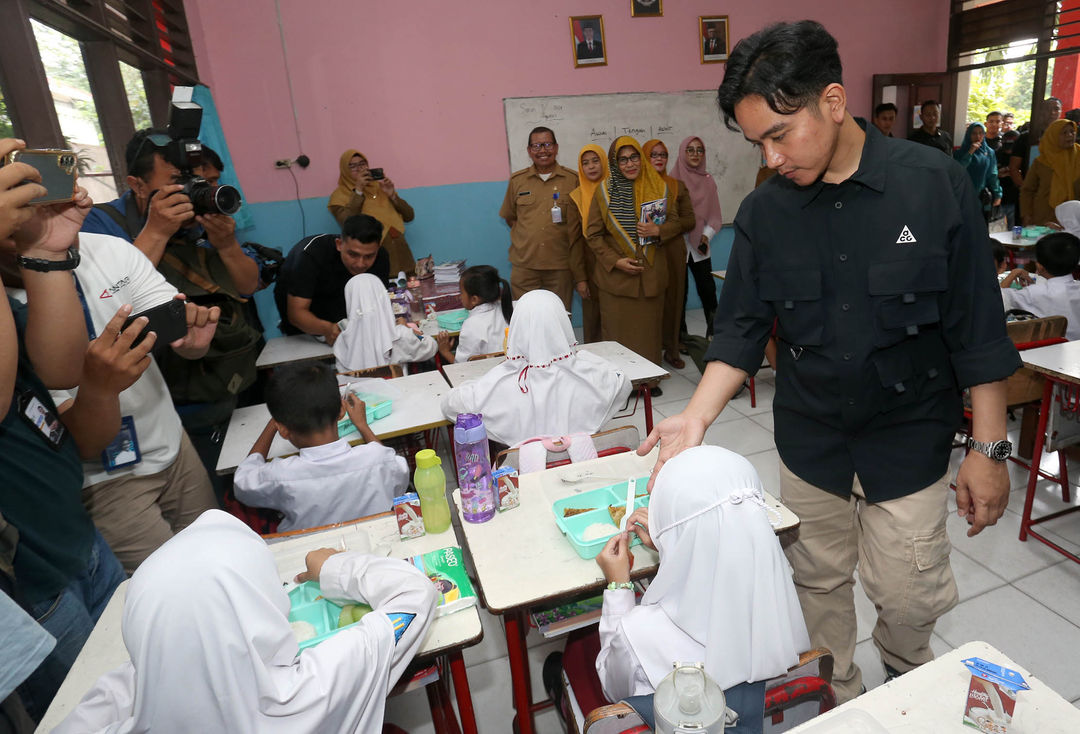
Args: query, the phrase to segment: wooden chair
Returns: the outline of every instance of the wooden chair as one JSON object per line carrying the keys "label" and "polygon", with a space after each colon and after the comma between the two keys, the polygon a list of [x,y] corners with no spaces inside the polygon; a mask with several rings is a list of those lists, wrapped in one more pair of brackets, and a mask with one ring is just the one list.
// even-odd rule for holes
{"label": "wooden chair", "polygon": [[389,364],[363,369],[338,373],[339,375],[351,377],[367,377],[374,378],[391,379],[403,376],[404,372],[401,364]]}
{"label": "wooden chair", "polygon": [[481,360],[495,357],[506,356],[504,351],[490,353],[470,356],[467,360],[468,362]]}

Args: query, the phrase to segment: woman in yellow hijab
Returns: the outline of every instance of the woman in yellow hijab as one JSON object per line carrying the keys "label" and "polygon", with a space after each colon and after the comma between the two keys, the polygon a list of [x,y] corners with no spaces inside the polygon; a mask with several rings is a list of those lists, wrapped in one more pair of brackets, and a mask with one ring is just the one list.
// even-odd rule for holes
{"label": "woman in yellow hijab", "polygon": [[1066,201],[1080,199],[1080,145],[1076,144],[1077,129],[1075,123],[1066,119],[1058,119],[1051,123],[1041,137],[1039,144],[1039,156],[1032,164],[1020,192],[1020,204],[1023,223],[1029,226],[1037,226],[1058,223],[1054,211],[1056,206]]}
{"label": "woman in yellow hijab", "polygon": [[371,215],[383,224],[383,238],[381,245],[387,250],[390,260],[390,272],[392,278],[402,271],[410,275],[415,271],[415,261],[404,235],[405,223],[414,220],[414,210],[397,192],[392,180],[388,178],[377,180],[372,178],[367,157],[353,148],[342,153],[339,164],[339,178],[337,187],[329,198],[328,208],[340,226],[351,216],[358,214]]}
{"label": "woman in yellow hijab", "polygon": [[601,325],[597,286],[591,277],[597,261],[586,241],[585,232],[596,190],[609,176],[606,153],[596,143],[582,147],[578,157],[579,186],[570,193],[570,203],[565,209],[569,242],[569,261],[578,292],[582,299],[583,317],[583,343],[589,343],[601,340]]}
{"label": "woman in yellow hijab", "polygon": [[[602,186],[597,187],[587,220],[586,240],[597,261],[593,273],[599,296],[602,339],[616,341],[656,364],[661,362],[663,301],[668,281],[667,257],[657,252],[662,246],[660,226],[667,212],[674,212],[676,194],[645,158],[641,146],[630,136],[621,136],[613,142],[608,152],[610,175]],[[653,394],[659,394],[659,387],[654,387]]]}

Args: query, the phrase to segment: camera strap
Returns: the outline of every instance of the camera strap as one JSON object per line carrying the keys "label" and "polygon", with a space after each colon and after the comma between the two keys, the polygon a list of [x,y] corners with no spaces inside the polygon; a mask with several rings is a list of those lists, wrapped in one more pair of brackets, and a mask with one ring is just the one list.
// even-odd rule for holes
{"label": "camera strap", "polygon": [[78,276],[73,274],[77,294],[79,298],[83,313],[88,336],[88,340],[92,340],[96,338],[96,333],[86,299]]}
{"label": "camera strap", "polygon": [[[166,252],[162,259],[177,271],[182,277],[211,294],[217,293],[220,289],[218,285],[190,267],[174,254]],[[205,250],[200,249],[198,254],[200,262],[204,269],[208,271]]]}

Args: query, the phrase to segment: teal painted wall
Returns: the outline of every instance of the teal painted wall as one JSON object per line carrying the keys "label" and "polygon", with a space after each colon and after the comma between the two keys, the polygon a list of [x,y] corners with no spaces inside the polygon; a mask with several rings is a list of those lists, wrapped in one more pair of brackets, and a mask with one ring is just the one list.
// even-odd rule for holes
{"label": "teal painted wall", "polygon": [[[415,209],[416,219],[407,225],[406,234],[414,257],[433,255],[436,263],[453,259],[465,259],[469,265],[486,264],[496,267],[504,278],[509,279],[510,267],[508,259],[509,229],[498,214],[506,189],[506,181],[498,181],[403,189],[399,192]],[[251,241],[288,251],[297,242],[307,235],[340,231],[326,207],[326,197],[287,201],[252,203],[245,205],[255,222],[254,226],[238,233],[242,241]],[[268,338],[281,335],[277,327],[279,319],[273,300],[272,287],[255,296]],[[713,241],[713,265],[715,269],[726,268],[733,238],[732,227],[726,226]],[[688,308],[700,308],[700,303],[691,283]],[[580,325],[580,300],[575,296],[573,322]]]}

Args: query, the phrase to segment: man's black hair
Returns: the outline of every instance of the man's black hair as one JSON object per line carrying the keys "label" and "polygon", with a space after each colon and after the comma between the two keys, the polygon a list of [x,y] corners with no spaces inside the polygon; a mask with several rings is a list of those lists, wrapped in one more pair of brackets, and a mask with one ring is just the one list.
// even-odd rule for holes
{"label": "man's black hair", "polygon": [[988,113],[987,113],[986,117],[987,121],[990,117],[997,115],[998,116],[1003,116],[1001,111],[995,110],[992,111]]}
{"label": "man's black hair", "polygon": [[167,136],[167,132],[163,130],[154,128],[145,128],[136,132],[125,148],[125,159],[128,175],[137,177],[146,180],[155,167],[155,156],[160,155],[164,158],[166,152],[165,148],[160,148],[150,141],[143,142],[150,135],[158,135]]}
{"label": "man's black hair", "polygon": [[320,362],[306,362],[282,365],[273,371],[266,388],[266,401],[271,417],[291,432],[303,435],[310,435],[336,425],[340,415],[342,403],[334,371],[328,364]]}
{"label": "man's black hair", "polygon": [[376,243],[381,243],[383,234],[383,226],[381,222],[372,216],[364,214],[356,214],[346,219],[342,228],[342,239],[353,239],[365,244]]}
{"label": "man's black hair", "polygon": [[733,131],[739,131],[735,117],[735,106],[745,98],[754,95],[762,97],[773,111],[783,115],[793,114],[807,106],[817,115],[816,102],[823,90],[832,83],[842,84],[842,67],[836,41],[821,24],[809,19],[797,22],[773,24],[740,41],[729,56],[723,81],[718,90],[718,101],[726,126]]}
{"label": "man's black hair", "polygon": [[929,99],[921,102],[921,107],[934,106],[940,107],[939,102],[933,99]]}
{"label": "man's black hair", "polygon": [[204,144],[202,147],[203,164],[208,164],[214,168],[219,172],[224,172],[225,168],[223,161],[217,152]]}
{"label": "man's black hair", "polygon": [[1052,278],[1071,274],[1077,267],[1080,262],[1080,240],[1074,235],[1067,232],[1054,232],[1039,239],[1035,245],[1036,259],[1037,263],[1043,267]]}
{"label": "man's black hair", "polygon": [[528,138],[528,144],[531,145],[533,135],[547,133],[551,135],[553,143],[557,144],[557,140],[553,130],[544,126],[537,126],[530,131]]}
{"label": "man's black hair", "polygon": [[898,108],[895,104],[890,102],[880,104],[875,107],[873,115],[875,118],[879,116],[884,112],[889,111],[898,112]]}
{"label": "man's black hair", "polygon": [[1064,113],[1064,118],[1080,125],[1080,108],[1074,108]]}

